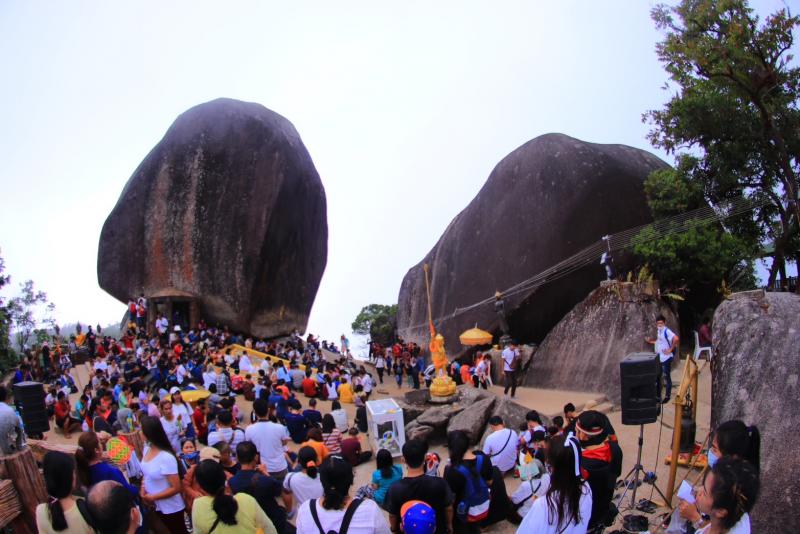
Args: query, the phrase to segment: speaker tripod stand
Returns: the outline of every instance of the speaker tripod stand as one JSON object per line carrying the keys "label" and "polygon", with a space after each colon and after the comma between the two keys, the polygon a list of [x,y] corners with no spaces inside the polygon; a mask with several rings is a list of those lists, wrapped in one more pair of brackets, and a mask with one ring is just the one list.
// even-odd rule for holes
{"label": "speaker tripod stand", "polygon": [[[644,424],[640,424],[640,432],[638,440],[638,448],[636,464],[631,469],[625,477],[623,481],[625,489],[616,504],[617,508],[621,510],[620,506],[624,500],[628,490],[632,488],[630,507],[629,509],[637,509],[636,495],[638,486],[643,482],[648,482],[649,477],[645,471],[641,461],[644,438]],[[650,482],[662,498],[666,503],[670,502],[659,488],[657,488],[654,477]],[[645,474],[640,483],[640,473]]]}

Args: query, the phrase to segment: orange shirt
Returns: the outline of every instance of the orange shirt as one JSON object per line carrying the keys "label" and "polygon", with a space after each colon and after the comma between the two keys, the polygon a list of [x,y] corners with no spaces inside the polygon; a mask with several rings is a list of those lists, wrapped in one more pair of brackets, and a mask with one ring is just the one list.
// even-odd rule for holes
{"label": "orange shirt", "polygon": [[462,364],[461,369],[461,373],[462,383],[466,384],[470,382],[471,380],[471,375],[469,366],[465,364]]}
{"label": "orange shirt", "polygon": [[321,442],[313,440],[309,440],[301,444],[301,448],[307,446],[312,447],[316,451],[317,455],[317,461],[318,465],[322,463],[322,461],[330,455],[329,449]]}

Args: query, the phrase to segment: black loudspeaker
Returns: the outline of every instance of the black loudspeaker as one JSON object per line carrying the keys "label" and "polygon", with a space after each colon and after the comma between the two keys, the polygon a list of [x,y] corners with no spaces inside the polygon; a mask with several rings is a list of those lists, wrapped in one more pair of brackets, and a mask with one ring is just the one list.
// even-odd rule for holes
{"label": "black loudspeaker", "polygon": [[34,382],[21,382],[13,385],[14,402],[16,407],[22,418],[26,434],[31,435],[42,434],[50,430],[50,426],[45,403],[45,391],[42,383]]}
{"label": "black loudspeaker", "polygon": [[620,364],[622,425],[637,425],[651,423],[657,421],[660,411],[660,387],[661,367],[658,355],[651,353],[631,353]]}

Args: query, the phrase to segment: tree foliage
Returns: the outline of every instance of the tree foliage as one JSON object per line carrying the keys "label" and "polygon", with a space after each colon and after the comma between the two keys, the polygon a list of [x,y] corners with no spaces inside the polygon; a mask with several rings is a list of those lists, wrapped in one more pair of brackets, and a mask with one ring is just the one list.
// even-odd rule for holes
{"label": "tree foliage", "polygon": [[369,335],[372,341],[384,344],[388,344],[394,341],[396,326],[397,305],[370,304],[362,308],[351,326],[352,330],[357,334],[364,335]]}
{"label": "tree foliage", "polygon": [[[16,353],[10,345],[10,338],[11,316],[8,306],[0,295],[0,372],[6,372],[13,368],[16,364]],[[0,256],[0,290],[10,282],[10,277],[3,274],[5,267],[3,258]]]}
{"label": "tree foliage", "polygon": [[[787,259],[796,261],[800,253],[798,230],[800,211],[798,197],[800,166],[800,73],[790,53],[799,19],[784,8],[760,21],[745,0],[683,0],[675,6],[658,5],[651,16],[665,36],[656,49],[670,80],[666,88],[675,92],[662,109],[646,112],[642,119],[651,124],[650,142],[676,156],[677,169],[655,173],[647,182],[650,205],[656,218],[704,203],[720,208],[729,200],[751,199],[758,207],[748,215],[726,220],[724,226],[697,228],[676,237],[640,236],[638,252],[651,262],[659,277],[725,276],[727,270],[758,255],[758,251],[768,247],[773,260],[770,282],[784,270]],[[719,260],[730,256],[735,262]]]}
{"label": "tree foliage", "polygon": [[[53,314],[55,310],[55,304],[48,302],[47,295],[44,291],[36,291],[33,280],[28,280],[20,285],[21,294],[9,300],[8,307],[17,345],[20,350],[24,350],[31,337],[37,330],[40,324],[51,326],[55,325]],[[45,307],[45,318],[39,317],[41,305]]]}

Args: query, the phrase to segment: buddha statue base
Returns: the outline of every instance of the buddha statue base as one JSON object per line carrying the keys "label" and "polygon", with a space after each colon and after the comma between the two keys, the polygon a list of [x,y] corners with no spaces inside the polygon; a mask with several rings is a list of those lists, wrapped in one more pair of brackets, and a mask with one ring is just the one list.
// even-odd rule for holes
{"label": "buddha statue base", "polygon": [[453,379],[446,375],[434,378],[430,387],[430,402],[435,403],[446,403],[451,402],[457,391],[456,389],[456,385]]}

